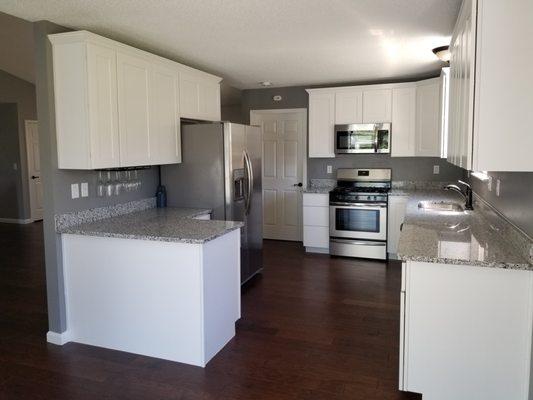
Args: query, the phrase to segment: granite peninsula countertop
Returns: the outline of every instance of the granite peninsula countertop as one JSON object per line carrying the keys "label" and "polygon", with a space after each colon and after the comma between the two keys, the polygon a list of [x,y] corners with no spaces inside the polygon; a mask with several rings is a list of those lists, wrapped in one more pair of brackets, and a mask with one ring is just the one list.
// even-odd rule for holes
{"label": "granite peninsula countertop", "polygon": [[211,212],[211,210],[205,209],[166,207],[168,208],[151,208],[122,215],[101,219],[97,221],[59,228],[57,233],[132,239],[199,244],[207,242],[243,226],[243,222],[231,221],[207,220],[199,220],[194,218]]}
{"label": "granite peninsula countertop", "polygon": [[418,203],[425,200],[436,201],[449,201],[464,205],[464,199],[456,193],[440,189],[426,190],[414,190],[398,189],[391,192],[392,196],[409,196],[404,223],[400,236],[398,248],[398,257],[405,261],[409,260],[414,261],[513,269],[533,270],[533,266],[530,262],[509,238],[505,237],[501,230],[487,218],[483,211],[483,207],[478,204],[474,204],[474,211],[456,212],[439,212],[423,210],[418,207]]}

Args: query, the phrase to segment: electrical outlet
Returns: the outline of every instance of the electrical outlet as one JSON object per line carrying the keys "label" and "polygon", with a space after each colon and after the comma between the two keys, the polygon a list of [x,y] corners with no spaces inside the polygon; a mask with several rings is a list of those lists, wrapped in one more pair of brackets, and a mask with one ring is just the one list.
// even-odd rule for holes
{"label": "electrical outlet", "polygon": [[327,165],[327,173],[330,174],[332,173],[332,167],[331,165]]}
{"label": "electrical outlet", "polygon": [[439,165],[434,165],[433,168],[433,174],[438,174],[440,173],[440,169]]}
{"label": "electrical outlet", "polygon": [[488,190],[491,191],[492,191],[492,180],[493,182],[492,176],[489,176],[488,181]]}
{"label": "electrical outlet", "polygon": [[79,198],[79,185],[76,183],[72,184],[71,185],[71,198],[73,199],[75,199]]}
{"label": "electrical outlet", "polygon": [[501,188],[500,179],[497,179],[496,182],[496,196],[500,196]]}
{"label": "electrical outlet", "polygon": [[88,197],[89,193],[88,192],[88,184],[87,182],[83,182],[82,184],[81,182],[81,197]]}

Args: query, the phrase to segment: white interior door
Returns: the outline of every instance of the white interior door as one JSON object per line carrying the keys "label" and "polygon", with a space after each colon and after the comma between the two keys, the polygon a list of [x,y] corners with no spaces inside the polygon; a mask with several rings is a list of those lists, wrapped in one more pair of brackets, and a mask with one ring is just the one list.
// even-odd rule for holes
{"label": "white interior door", "polygon": [[303,109],[293,109],[289,110],[251,110],[251,124],[260,126],[262,130],[263,144],[263,181],[263,237],[269,239],[302,241],[302,188],[305,184],[305,156],[307,121],[307,111]]}
{"label": "white interior door", "polygon": [[39,149],[38,122],[31,120],[26,120],[25,123],[26,147],[27,153],[28,173],[31,214],[31,219],[34,221],[43,219],[43,190],[42,186],[41,173]]}

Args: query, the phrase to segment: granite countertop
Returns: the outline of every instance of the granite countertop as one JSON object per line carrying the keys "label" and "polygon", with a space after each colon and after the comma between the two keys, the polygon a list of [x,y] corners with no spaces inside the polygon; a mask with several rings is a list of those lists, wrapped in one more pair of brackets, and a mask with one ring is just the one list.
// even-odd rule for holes
{"label": "granite countertop", "polygon": [[487,219],[481,206],[474,204],[474,211],[456,212],[443,212],[429,211],[418,208],[418,203],[423,200],[440,201],[449,201],[464,205],[464,200],[458,193],[441,190],[412,190],[400,189],[391,192],[391,196],[398,195],[409,196],[404,223],[400,236],[398,248],[398,257],[403,260],[489,267],[514,269],[533,270],[533,266],[512,241],[505,237],[499,229]]}
{"label": "granite countertop", "polygon": [[154,208],[103,219],[93,222],[75,225],[58,229],[58,233],[133,239],[200,244],[207,242],[243,226],[243,222],[210,220],[199,220],[193,218],[210,212],[212,210],[187,208],[169,208],[160,209]]}

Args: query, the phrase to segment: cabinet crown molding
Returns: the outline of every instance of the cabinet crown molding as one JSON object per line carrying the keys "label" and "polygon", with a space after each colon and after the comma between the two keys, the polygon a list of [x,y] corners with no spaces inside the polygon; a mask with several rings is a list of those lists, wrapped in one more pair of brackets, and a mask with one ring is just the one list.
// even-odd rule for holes
{"label": "cabinet crown molding", "polygon": [[222,82],[223,78],[188,66],[166,58],[108,38],[96,34],[86,30],[80,30],[71,32],[52,34],[48,35],[50,42],[55,45],[82,42],[92,43],[128,53],[133,54],[138,57],[144,57],[148,61],[155,61],[159,63],[167,64],[169,68],[174,68],[181,72],[191,75],[195,75],[218,84]]}

